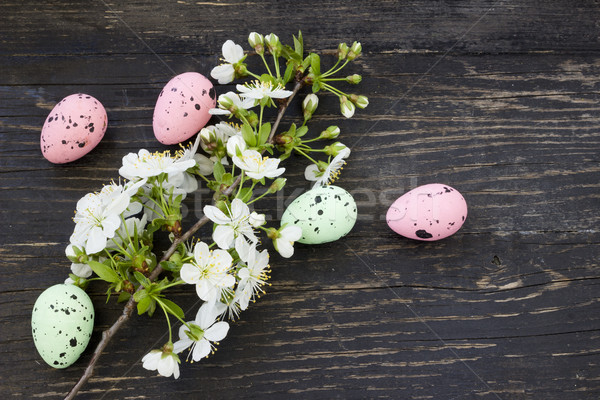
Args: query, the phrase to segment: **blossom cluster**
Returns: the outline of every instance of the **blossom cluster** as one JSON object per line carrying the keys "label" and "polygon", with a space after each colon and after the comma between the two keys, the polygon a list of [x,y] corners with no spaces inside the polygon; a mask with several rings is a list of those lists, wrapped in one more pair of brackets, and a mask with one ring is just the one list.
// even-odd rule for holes
{"label": "blossom cluster", "polygon": [[[339,126],[331,126],[309,139],[304,138],[309,131],[307,124],[319,105],[318,91],[325,90],[339,97],[341,114],[349,118],[354,114],[355,107],[364,108],[368,103],[367,97],[347,94],[332,86],[331,81],[342,80],[353,85],[361,81],[359,74],[337,79],[332,76],[361,53],[360,43],[338,46],[338,60],[330,70],[320,73],[320,57],[312,52],[304,58],[302,36],[294,37],[294,47],[284,46],[273,33],[265,36],[252,32],[247,41],[264,62],[267,73],[258,75],[250,71],[244,62],[247,56],[242,47],[229,40],[222,45],[224,63],[211,70],[211,76],[222,84],[248,76],[253,79],[218,97],[218,106],[209,112],[218,118],[236,119],[236,123],[224,121],[202,128],[192,145],[175,153],[141,150],[124,156],[119,170],[120,180],[105,186],[100,192],[86,194],[77,204],[74,218],[75,226],[65,253],[72,263],[68,282],[83,287],[95,279],[109,282],[107,295],[118,294],[120,301],[134,299],[139,314],[163,310],[169,329],[169,339],[161,349],[153,350],[142,358],[143,367],[165,376],[179,377],[180,353],[190,348],[187,358],[196,362],[212,353],[217,343],[225,338],[229,330],[228,320],[233,320],[263,293],[270,276],[269,252],[260,248],[262,234],[272,241],[273,248],[283,257],[292,257],[294,244],[303,234],[298,226],[267,227],[265,215],[252,210],[254,201],[283,189],[286,183],[281,162],[294,154],[305,157],[310,163],[305,170],[305,178],[317,187],[330,184],[337,178],[351,151],[340,141],[314,149],[313,144],[319,141],[336,139],[340,134]],[[202,214],[213,226],[212,233],[202,240],[179,241],[183,231],[181,205],[186,196],[198,189],[199,181],[214,191],[213,203],[204,205]],[[284,111],[292,97],[304,86],[313,87],[302,103],[303,123],[299,126],[293,123],[285,130],[277,132],[280,117],[273,125],[266,121],[266,109],[273,108]],[[183,310],[165,296],[170,287],[191,284],[202,303],[193,321],[187,321]],[[168,258],[159,261],[153,251],[153,237],[160,230],[167,231],[176,248]],[[161,281],[148,279],[156,268],[167,273]],[[178,339],[173,341],[172,317],[179,321]],[[280,70],[280,58],[286,61],[285,73]],[[293,79],[296,85],[294,91],[285,88]],[[315,154],[324,155],[327,160],[317,160]],[[270,54],[273,60],[270,65],[264,56]],[[258,196],[260,186],[267,188]]]}

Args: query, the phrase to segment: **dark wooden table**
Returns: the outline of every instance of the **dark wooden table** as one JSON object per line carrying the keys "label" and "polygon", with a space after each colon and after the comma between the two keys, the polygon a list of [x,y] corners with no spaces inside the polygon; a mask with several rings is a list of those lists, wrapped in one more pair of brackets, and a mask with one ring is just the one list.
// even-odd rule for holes
{"label": "dark wooden table", "polygon": [[[600,197],[600,4],[596,1],[478,1],[258,2],[6,0],[0,4],[0,254],[2,278],[0,282],[0,392],[7,398],[61,398],[80,376],[104,330],[120,315],[121,305],[105,300],[103,284],[90,287],[97,314],[92,343],[77,363],[64,371],[49,368],[35,351],[30,329],[31,307],[42,290],[65,279],[70,267],[63,253],[74,225],[71,219],[78,198],[117,178],[121,157],[137,149],[165,150],[152,136],[152,112],[159,90],[173,75],[191,70],[206,74],[219,62],[221,43],[230,38],[247,48],[248,32],[275,33],[286,40],[302,29],[308,50],[333,50],[340,41],[361,40],[365,54],[347,71],[364,75],[359,91],[370,98],[370,106],[349,121],[340,116],[336,97],[325,96],[312,123],[316,131],[337,123],[353,152],[338,184],[352,192],[358,202],[359,219],[351,234],[337,242],[318,246],[299,245],[292,260],[272,254],[272,287],[231,328],[215,355],[199,363],[183,365],[180,380],[163,378],[141,368],[140,357],[166,340],[164,318],[133,317],[109,344],[93,376],[79,396],[83,399],[385,398],[408,399],[596,399],[600,397],[599,213]],[[469,204],[469,216],[461,231],[446,240],[430,243],[407,240],[390,231],[383,218],[393,199],[419,185],[435,182],[447,183],[461,191]],[[84,158],[66,165],[52,165],[42,157],[39,146],[40,129],[47,114],[60,99],[76,91],[92,94],[106,105],[110,124],[102,143]],[[281,197],[260,204],[271,218],[278,218],[284,205],[309,186],[303,178],[305,162],[295,156],[287,162],[289,184]],[[207,199],[199,194],[186,199],[186,225],[193,223]],[[174,292],[176,301],[190,310],[196,301],[195,294],[183,288]],[[283,121],[290,123],[299,115],[298,105]],[[233,87],[216,87],[219,94]]]}

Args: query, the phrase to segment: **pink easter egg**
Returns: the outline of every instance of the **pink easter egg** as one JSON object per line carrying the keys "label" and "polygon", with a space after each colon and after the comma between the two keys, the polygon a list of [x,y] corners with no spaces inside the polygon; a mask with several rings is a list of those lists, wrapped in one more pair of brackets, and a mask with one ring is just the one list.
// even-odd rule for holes
{"label": "pink easter egg", "polygon": [[153,128],[156,139],[164,144],[174,144],[183,142],[197,133],[211,119],[210,109],[216,107],[216,95],[212,83],[204,76],[195,72],[187,72],[176,76],[169,81],[160,93],[155,106],[153,120]]}
{"label": "pink easter egg", "polygon": [[443,239],[456,233],[462,226],[467,216],[467,204],[462,195],[455,189],[447,185],[437,183],[420,186],[404,194],[393,203],[388,210],[386,217],[387,224],[395,232],[405,237],[418,240],[431,241]]}
{"label": "pink easter egg", "polygon": [[50,162],[59,164],[73,161],[82,157],[96,147],[103,137],[106,131],[108,122],[106,110],[98,100],[87,94],[79,93],[67,96],[55,106],[47,117],[41,131],[40,145],[43,156]]}

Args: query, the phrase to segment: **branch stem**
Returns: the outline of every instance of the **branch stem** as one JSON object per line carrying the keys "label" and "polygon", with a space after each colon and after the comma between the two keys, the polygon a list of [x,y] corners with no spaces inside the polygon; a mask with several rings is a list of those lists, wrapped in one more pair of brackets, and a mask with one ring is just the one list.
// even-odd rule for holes
{"label": "branch stem", "polygon": [[[110,328],[102,332],[102,338],[95,349],[91,359],[83,374],[67,395],[64,400],[73,400],[79,391],[92,376],[96,364],[102,352],[123,324],[128,321],[136,307],[133,294],[126,304],[121,315]],[[157,266],[147,278],[152,281],[156,280],[163,270],[160,266],[160,262],[168,260],[174,253],[179,245],[191,238],[193,234],[210,221],[206,216],[202,216],[195,224],[182,235],[174,240],[169,249],[165,252]],[[273,125],[267,142],[271,143],[277,129],[284,114],[292,99],[304,85],[303,80],[299,80],[295,84],[292,94],[281,104],[275,121]],[[232,194],[234,190],[239,184],[241,180],[241,173],[230,187],[223,192],[223,195],[228,196]],[[138,292],[142,287],[141,285]]]}

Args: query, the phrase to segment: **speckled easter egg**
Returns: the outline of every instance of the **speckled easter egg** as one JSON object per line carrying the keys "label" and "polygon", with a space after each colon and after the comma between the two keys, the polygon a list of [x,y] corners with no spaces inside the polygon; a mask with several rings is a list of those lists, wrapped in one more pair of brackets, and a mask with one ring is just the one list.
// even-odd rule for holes
{"label": "speckled easter egg", "polygon": [[96,147],[103,137],[106,131],[108,122],[106,110],[98,100],[87,94],[79,93],[67,96],[55,106],[46,119],[42,129],[40,143],[43,156],[49,161],[57,164],[70,162],[79,159]]}
{"label": "speckled easter egg", "polygon": [[357,208],[353,197],[345,190],[337,186],[326,186],[312,189],[296,198],[287,208],[282,215],[281,225],[287,224],[299,226],[302,230],[302,237],[297,241],[306,244],[320,244],[335,241],[349,233],[357,220]]}
{"label": "speckled easter egg", "polygon": [[92,333],[94,321],[94,312],[93,305],[88,295],[77,286],[65,284],[59,284],[46,289],[38,298],[35,303],[32,314],[32,332],[35,345],[39,353],[46,363],[55,368],[66,368],[75,362],[88,345]]}
{"label": "speckled easter egg", "polygon": [[404,194],[393,203],[388,210],[386,217],[389,227],[397,233],[408,238],[427,241],[433,241],[443,239],[457,232],[462,226],[467,216],[467,204],[462,195],[455,189],[447,185],[435,183],[420,186]]}
{"label": "speckled easter egg", "polygon": [[154,134],[158,141],[164,144],[174,144],[183,142],[191,137],[204,127],[211,117],[209,110],[216,107],[216,97],[213,85],[205,76],[195,72],[188,72],[179,75],[170,80],[160,93],[154,110],[153,125]]}

